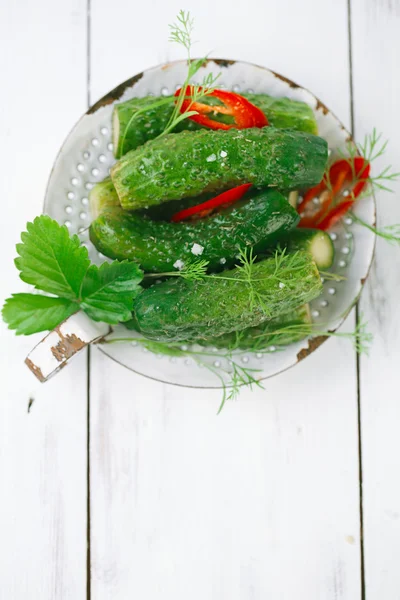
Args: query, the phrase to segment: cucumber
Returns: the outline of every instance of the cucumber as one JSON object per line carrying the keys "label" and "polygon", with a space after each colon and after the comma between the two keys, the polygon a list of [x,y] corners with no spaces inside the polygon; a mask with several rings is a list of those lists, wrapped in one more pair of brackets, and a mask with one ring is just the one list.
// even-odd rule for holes
{"label": "cucumber", "polygon": [[141,213],[129,213],[121,209],[109,210],[98,217],[90,226],[90,239],[99,251],[108,257],[122,260],[127,259],[135,261],[147,272],[160,273],[176,270],[177,260],[180,267],[199,256],[203,259],[209,261],[209,271],[215,271],[233,265],[239,249],[252,247],[255,254],[262,252],[274,245],[281,237],[296,226],[299,220],[298,214],[278,191],[270,189],[262,191],[249,191],[245,199],[206,218],[195,221],[176,223],[156,221]]}
{"label": "cucumber", "polygon": [[316,135],[318,134],[318,127],[314,113],[311,107],[305,103],[287,98],[278,98],[262,94],[243,94],[248,100],[262,110],[268,119],[270,125],[277,128],[291,128]]}
{"label": "cucumber", "polygon": [[291,311],[264,322],[257,326],[240,331],[228,333],[218,337],[214,337],[202,342],[203,345],[210,345],[218,348],[233,349],[239,348],[245,350],[250,350],[255,351],[264,349],[272,344],[275,346],[286,346],[290,344],[301,340],[311,334],[312,328],[312,323],[309,305],[305,304],[296,308]]}
{"label": "cucumber", "polygon": [[[130,150],[134,149],[148,141],[157,137],[163,132],[173,111],[173,96],[169,97],[170,103],[151,108],[154,103],[162,99],[150,96],[143,98],[134,98],[123,103],[115,104],[113,112],[113,135],[114,153],[117,159]],[[313,134],[318,134],[317,123],[311,107],[304,103],[286,98],[277,98],[262,94],[243,94],[247,99],[261,109],[267,117],[270,125],[279,128],[291,128]],[[186,118],[176,127],[175,132],[186,130],[196,130],[203,127]],[[201,101],[207,103],[208,98],[204,97]],[[145,111],[132,118],[139,111]]]}
{"label": "cucumber", "polygon": [[285,247],[290,251],[302,250],[310,252],[317,266],[320,270],[329,269],[332,265],[334,260],[335,252],[334,246],[332,240],[327,232],[316,229],[297,228],[292,230],[289,234],[283,237],[279,242],[281,247]]}
{"label": "cucumber", "polygon": [[149,142],[123,156],[112,168],[111,176],[123,208],[127,210],[135,210],[177,199],[196,196],[204,192],[216,192],[250,182],[257,186],[271,186],[287,190],[311,187],[321,181],[328,158],[326,141],[314,135],[296,131],[265,127],[242,130],[200,130],[195,132],[185,131],[178,134],[171,134]]}
{"label": "cucumber", "polygon": [[103,181],[96,184],[94,186],[89,193],[89,198],[90,212],[93,219],[95,219],[106,210],[109,208],[120,206],[118,195],[110,177],[106,177]]}
{"label": "cucumber", "polygon": [[[90,211],[94,220],[110,208],[120,207],[118,195],[110,177],[106,177],[103,181],[96,184],[89,193]],[[194,198],[187,198],[151,207],[144,213],[155,220],[164,220],[169,221],[174,214],[184,209],[201,203],[212,198],[215,194],[210,193]]]}
{"label": "cucumber", "polygon": [[204,339],[259,325],[265,321],[291,311],[301,304],[307,303],[319,295],[322,289],[322,283],[316,266],[308,253],[299,252],[282,258],[272,257],[255,264],[251,267],[252,285],[250,286],[243,269],[237,267],[220,275],[213,275],[201,280],[186,280],[182,278],[171,278],[142,292],[134,301],[134,312],[139,329],[147,338],[162,341],[179,341]]}

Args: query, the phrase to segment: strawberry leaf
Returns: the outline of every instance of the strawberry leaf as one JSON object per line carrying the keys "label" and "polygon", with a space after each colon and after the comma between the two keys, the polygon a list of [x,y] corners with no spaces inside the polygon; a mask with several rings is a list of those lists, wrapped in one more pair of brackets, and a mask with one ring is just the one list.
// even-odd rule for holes
{"label": "strawberry leaf", "polygon": [[21,293],[13,295],[5,301],[2,311],[3,320],[8,324],[9,328],[16,330],[16,335],[28,335],[42,331],[51,330],[71,315],[79,310],[78,304],[66,299],[26,293]]}
{"label": "strawberry leaf", "polygon": [[38,216],[32,223],[27,223],[27,231],[22,233],[21,237],[22,243],[16,245],[19,256],[14,262],[20,271],[20,278],[24,281],[33,285],[37,288],[58,296],[74,300],[79,299],[81,286],[90,262],[87,249],[80,245],[80,239],[75,235],[71,237],[66,226],[61,226],[47,215]]}
{"label": "strawberry leaf", "polygon": [[141,289],[139,285],[143,277],[143,273],[135,262],[124,261],[115,261],[111,263],[105,263],[98,267],[92,264],[86,274],[82,287],[82,298],[81,307],[93,320],[113,324],[126,321],[132,318],[133,299],[140,293]]}

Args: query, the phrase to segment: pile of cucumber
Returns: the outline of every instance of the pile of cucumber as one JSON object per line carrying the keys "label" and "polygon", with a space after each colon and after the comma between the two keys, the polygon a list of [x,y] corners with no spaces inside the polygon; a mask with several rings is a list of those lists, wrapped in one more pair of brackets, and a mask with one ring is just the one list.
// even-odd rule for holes
{"label": "pile of cucumber", "polygon": [[[115,106],[113,116],[113,145],[117,161],[111,170],[111,176],[94,186],[90,194],[90,205],[93,218],[90,228],[90,239],[99,251],[109,258],[136,261],[146,274],[142,292],[135,301],[132,320],[127,324],[149,339],[170,342],[188,341],[228,348],[260,349],[268,346],[278,329],[285,345],[306,336],[312,330],[308,303],[321,293],[322,283],[319,271],[333,265],[334,249],[329,235],[324,231],[296,228],[300,219],[295,206],[295,191],[303,191],[321,182],[327,164],[328,152],[326,141],[318,136],[314,114],[308,105],[285,98],[276,99],[266,95],[246,94],[247,98],[266,114],[270,125],[264,128],[215,130],[203,127],[187,118],[180,122],[175,132],[160,137],[171,115],[174,103],[155,106],[155,97],[135,98]],[[194,220],[171,222],[171,217],[183,209],[200,204],[224,191],[246,183],[254,184],[241,200],[210,215]],[[197,278],[177,276],[184,267],[196,260],[203,260],[208,275]],[[243,256],[251,257],[247,264],[243,264]],[[303,325],[297,331],[293,324]]]}

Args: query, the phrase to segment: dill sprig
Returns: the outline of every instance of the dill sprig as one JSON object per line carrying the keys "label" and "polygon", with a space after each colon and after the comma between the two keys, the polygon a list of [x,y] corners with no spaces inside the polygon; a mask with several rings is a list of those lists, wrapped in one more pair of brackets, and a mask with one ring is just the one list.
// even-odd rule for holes
{"label": "dill sprig", "polygon": [[[218,353],[214,352],[210,352],[205,349],[197,351],[190,348],[186,345],[181,343],[168,343],[136,337],[119,338],[103,339],[101,343],[110,344],[124,342],[133,342],[138,343],[151,352],[173,357],[191,357],[198,365],[207,369],[215,375],[221,383],[222,393],[221,403],[217,412],[218,415],[227,401],[236,399],[240,392],[241,388],[248,387],[251,389],[255,386],[263,388],[261,381],[257,378],[256,374],[261,372],[261,370],[248,367],[239,363],[236,359],[231,350],[222,351]],[[221,364],[217,367],[205,360],[206,357],[217,359]]]}
{"label": "dill sprig", "polygon": [[[207,278],[215,280],[223,280],[233,283],[242,282],[247,284],[249,293],[249,304],[251,311],[258,305],[267,316],[271,313],[268,304],[268,298],[261,292],[257,288],[255,284],[268,279],[274,279],[278,286],[291,287],[292,284],[290,276],[295,272],[304,268],[304,253],[299,252],[287,253],[285,248],[276,250],[272,255],[275,261],[275,267],[273,272],[263,277],[259,277],[254,273],[257,256],[253,254],[253,248],[238,250],[236,269],[238,272],[238,276],[225,276],[224,273],[210,274],[207,273],[208,261],[201,259],[186,262],[180,270],[155,274],[145,274],[145,278],[180,277],[187,280],[199,280]],[[343,279],[341,276],[330,273],[326,276],[338,281]],[[292,285],[296,285],[295,280]]]}
{"label": "dill sprig", "polygon": [[[264,300],[260,294],[255,289],[253,283],[253,269],[255,261],[257,257],[253,255],[253,249],[251,248],[248,252],[246,248],[239,251],[239,263],[237,268],[244,278],[240,280],[247,284],[249,289],[249,299],[250,309],[253,310],[257,303],[261,306],[264,312],[268,314],[268,308],[265,304]],[[235,278],[236,282],[239,279]]]}
{"label": "dill sprig", "polygon": [[[191,106],[201,98],[210,94],[214,91],[215,85],[221,74],[214,75],[210,73],[205,76],[199,85],[190,85],[191,96],[186,96],[186,91],[192,79],[202,66],[208,57],[193,60],[191,57],[191,51],[193,43],[192,38],[192,34],[194,27],[194,20],[190,15],[189,11],[180,10],[176,18],[177,22],[169,25],[170,31],[169,41],[183,46],[187,52],[188,71],[183,85],[177,98],[168,98],[160,99],[134,112],[130,118],[124,130],[121,142],[121,154],[123,154],[124,147],[127,134],[133,123],[141,114],[158,107],[174,103],[174,109],[163,131],[158,137],[161,137],[169,133],[182,121],[199,113],[197,111],[191,110]],[[190,104],[184,112],[181,112],[183,103],[185,99],[190,99]]]}
{"label": "dill sprig", "polygon": [[[174,109],[164,130],[158,137],[164,136],[177,126],[183,120],[198,114],[197,110],[191,110],[192,105],[201,98],[212,93],[216,82],[220,76],[220,73],[215,76],[211,73],[204,77],[200,85],[190,85],[190,96],[187,96],[187,89],[192,79],[202,66],[207,57],[194,60],[191,57],[191,51],[193,43],[192,39],[192,35],[194,28],[194,20],[191,16],[189,11],[180,10],[178,14],[176,23],[169,25],[170,29],[170,36],[169,41],[176,43],[184,47],[187,52],[188,71],[185,80],[175,101]],[[190,102],[186,110],[182,112],[183,101],[188,98]]]}
{"label": "dill sprig", "polygon": [[185,12],[185,11],[181,9],[178,14],[176,18],[177,22],[169,25],[170,30],[170,34],[169,41],[182,45],[187,50],[189,61],[190,57],[191,48],[193,44],[192,38],[192,34],[194,29],[194,19],[190,15],[189,11]]}
{"label": "dill sprig", "polygon": [[202,259],[197,259],[199,260],[186,261],[182,267],[182,268],[175,271],[160,273],[151,273],[145,274],[145,277],[151,278],[172,277],[180,277],[187,280],[201,280],[207,276],[207,269],[209,261]]}
{"label": "dill sprig", "polygon": [[[361,155],[367,162],[372,163],[384,155],[388,145],[388,140],[382,140],[382,133],[378,134],[375,127],[371,134],[367,134],[362,143],[350,142],[346,145],[346,152],[338,150],[339,155],[348,162],[352,169],[354,182],[367,182],[372,190],[381,190],[393,193],[393,189],[388,185],[398,180],[400,176],[400,172],[393,172],[392,165],[388,165],[375,175],[370,175],[367,179],[358,178],[355,172],[354,161],[356,157]],[[359,198],[367,196],[371,193],[371,189],[367,190]],[[330,184],[328,171],[327,182],[327,188]]]}
{"label": "dill sprig", "polygon": [[[222,389],[222,398],[217,414],[220,413],[226,402],[237,398],[242,388],[247,387],[251,389],[255,386],[263,389],[263,383],[257,375],[261,370],[248,367],[238,362],[238,355],[233,353],[240,349],[240,343],[242,332],[236,332],[236,338],[233,344],[227,349],[216,352],[207,351],[206,345],[200,350],[196,350],[184,344],[175,342],[168,343],[137,337],[103,339],[101,343],[109,344],[123,342],[133,342],[138,343],[151,352],[168,356],[181,358],[190,357],[200,366],[209,370],[219,379]],[[245,352],[254,352],[266,354],[279,350],[283,350],[286,346],[281,344],[281,339],[289,333],[300,334],[311,339],[318,336],[331,337],[338,337],[350,340],[357,353],[368,355],[373,336],[367,330],[367,324],[362,317],[353,332],[343,332],[324,330],[310,332],[310,324],[292,324],[255,337],[253,347],[247,348]],[[212,365],[204,359],[213,358]],[[214,363],[216,358],[220,364],[216,367]],[[206,344],[205,340],[197,343]]]}
{"label": "dill sprig", "polygon": [[378,236],[393,244],[400,244],[400,224],[395,224],[383,227],[382,229],[378,229],[378,228],[371,225],[353,213],[351,213],[351,218],[356,222],[365,227]]}
{"label": "dill sprig", "polygon": [[367,331],[368,323],[364,320],[362,315],[353,332],[328,332],[328,335],[333,335],[351,340],[354,348],[359,355],[369,355],[369,350],[373,340],[373,334]]}
{"label": "dill sprig", "polygon": [[348,279],[344,276],[334,273],[320,270],[319,272],[321,277],[326,281],[334,281],[338,282],[347,280]]}
{"label": "dill sprig", "polygon": [[254,338],[255,342],[254,347],[249,351],[261,351],[267,345],[276,347],[277,349],[286,347],[279,341],[289,333],[296,335],[313,338],[322,336],[325,337],[339,337],[347,339],[352,342],[353,347],[359,355],[363,354],[368,355],[370,345],[373,340],[372,334],[367,331],[367,324],[362,318],[353,332],[347,332],[331,331],[325,328],[329,325],[320,324],[321,329],[315,330],[310,334],[310,325],[301,323],[289,325],[271,332],[259,335]]}

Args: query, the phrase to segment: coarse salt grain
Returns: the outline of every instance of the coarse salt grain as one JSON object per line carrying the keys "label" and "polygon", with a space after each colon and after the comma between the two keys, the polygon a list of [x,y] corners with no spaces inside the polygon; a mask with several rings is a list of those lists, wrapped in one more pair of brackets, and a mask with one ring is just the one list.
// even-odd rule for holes
{"label": "coarse salt grain", "polygon": [[196,243],[194,243],[191,249],[191,253],[197,256],[201,255],[203,253],[204,249],[204,247]]}
{"label": "coarse salt grain", "polygon": [[181,270],[184,266],[184,261],[183,261],[180,259],[177,259],[173,265],[174,268]]}
{"label": "coarse salt grain", "polygon": [[212,154],[206,158],[207,163],[208,162],[212,162],[216,160],[216,156],[214,153]]}

